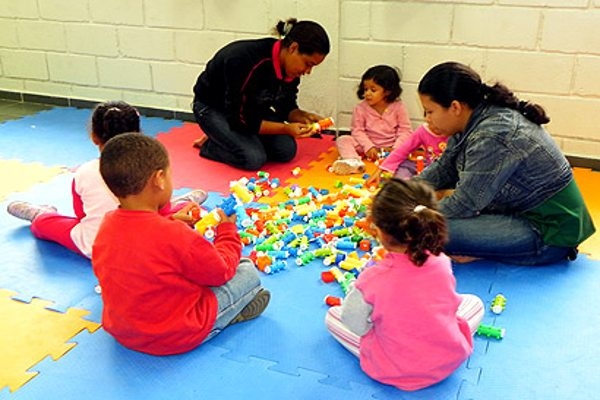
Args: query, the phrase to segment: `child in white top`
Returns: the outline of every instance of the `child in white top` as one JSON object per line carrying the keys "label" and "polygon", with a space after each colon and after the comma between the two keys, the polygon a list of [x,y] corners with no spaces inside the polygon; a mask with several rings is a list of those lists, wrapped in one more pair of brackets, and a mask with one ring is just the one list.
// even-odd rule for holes
{"label": "child in white top", "polygon": [[331,171],[337,174],[347,174],[364,172],[364,164],[361,159],[363,155],[371,161],[377,160],[382,152],[397,148],[411,134],[411,126],[408,113],[403,103],[399,98],[402,92],[400,84],[400,76],[397,70],[387,65],[380,65],[369,68],[363,75],[357,93],[358,98],[362,100],[353,110],[351,135],[342,135],[337,138],[336,144],[341,158],[333,163]]}
{"label": "child in white top", "polygon": [[[6,210],[12,215],[18,218],[31,221],[31,231],[36,238],[55,242],[87,258],[91,258],[92,247],[100,224],[106,212],[116,209],[119,203],[117,199],[110,191],[104,182],[99,171],[99,159],[95,159],[82,164],[75,173],[72,185],[73,208],[75,217],[60,215],[55,207],[44,205],[40,206],[21,201],[16,201],[9,204]],[[99,104],[95,107],[91,119],[91,139],[101,152],[106,142],[117,135],[128,132],[140,132],[140,115],[134,107],[122,101],[112,101]],[[196,202],[202,202],[206,197],[206,193],[202,191],[193,191]],[[171,209],[169,206],[163,212],[169,214],[175,214],[181,207]],[[177,219],[186,219],[184,215],[176,215]],[[189,196],[179,200],[189,200]]]}

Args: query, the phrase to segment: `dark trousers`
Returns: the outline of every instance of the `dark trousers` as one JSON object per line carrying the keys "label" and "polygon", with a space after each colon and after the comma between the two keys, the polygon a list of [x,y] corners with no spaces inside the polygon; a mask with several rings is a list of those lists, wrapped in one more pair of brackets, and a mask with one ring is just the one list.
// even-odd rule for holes
{"label": "dark trousers", "polygon": [[267,161],[282,162],[289,162],[295,157],[297,150],[297,143],[293,137],[285,134],[267,135],[255,135],[238,132],[232,129],[223,113],[200,102],[194,102],[193,109],[196,120],[208,138],[200,150],[200,156],[209,159],[221,162],[241,169],[254,171],[260,169]]}

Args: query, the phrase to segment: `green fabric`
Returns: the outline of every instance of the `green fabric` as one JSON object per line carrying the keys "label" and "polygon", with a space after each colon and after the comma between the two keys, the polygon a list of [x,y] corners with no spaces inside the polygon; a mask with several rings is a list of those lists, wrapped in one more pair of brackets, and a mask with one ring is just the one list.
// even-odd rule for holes
{"label": "green fabric", "polygon": [[580,191],[574,180],[570,180],[572,181],[562,190],[536,208],[522,214],[540,230],[545,244],[564,247],[575,247],[595,232],[595,228],[593,222],[585,204]]}

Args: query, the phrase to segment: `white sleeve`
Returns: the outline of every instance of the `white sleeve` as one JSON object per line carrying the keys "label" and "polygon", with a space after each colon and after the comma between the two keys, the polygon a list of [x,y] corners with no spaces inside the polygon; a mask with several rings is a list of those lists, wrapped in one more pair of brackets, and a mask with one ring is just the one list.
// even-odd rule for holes
{"label": "white sleeve", "polygon": [[353,284],[342,303],[341,318],[343,324],[350,330],[357,335],[362,336],[370,330],[372,326],[371,316],[372,310],[372,306],[364,300],[363,295]]}

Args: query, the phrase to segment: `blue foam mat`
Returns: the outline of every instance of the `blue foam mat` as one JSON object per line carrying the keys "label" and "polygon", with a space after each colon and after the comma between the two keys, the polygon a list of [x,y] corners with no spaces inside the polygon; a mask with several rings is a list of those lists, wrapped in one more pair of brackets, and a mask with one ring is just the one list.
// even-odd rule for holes
{"label": "blue foam mat", "polygon": [[[67,107],[59,107],[43,111],[33,115],[0,123],[0,156],[5,159],[17,159],[26,162],[40,162],[48,166],[60,166],[75,167],[86,161],[98,157],[98,150],[89,137],[89,121],[93,110]],[[151,136],[155,136],[160,133],[182,125],[182,121],[151,117],[141,117],[141,127],[144,133]]]}
{"label": "blue foam mat", "polygon": [[[263,276],[264,283],[273,293],[272,303],[261,318],[228,328],[208,343],[187,354],[173,357],[153,357],[124,349],[102,330],[92,334],[83,331],[72,340],[79,344],[56,362],[47,358],[32,368],[41,373],[16,392],[9,395],[8,389],[0,390],[0,398],[21,399],[57,398],[65,399],[186,398],[291,398],[366,399],[572,399],[595,398],[600,389],[595,370],[600,351],[596,335],[600,322],[594,307],[600,281],[600,263],[581,256],[574,262],[539,268],[526,268],[483,262],[454,266],[459,292],[476,294],[488,303],[499,291],[508,298],[507,310],[500,317],[487,312],[484,322],[506,327],[506,337],[500,341],[476,337],[474,354],[450,378],[428,389],[411,393],[374,382],[363,374],[356,359],[330,337],[323,324],[326,308],[321,301],[326,294],[342,295],[337,286],[320,282],[321,265],[316,261],[301,269],[291,263],[287,270],[271,276]],[[70,213],[70,174],[64,174],[21,193],[12,194],[0,207],[0,287],[15,291],[19,299],[38,297],[55,302],[52,308],[62,311],[72,306],[92,311],[89,319],[99,322],[102,306],[100,297],[93,291],[96,281],[88,261],[55,244],[37,241],[31,236],[27,224],[3,213],[8,201],[18,199],[56,205],[61,212]],[[0,157],[42,162],[46,165],[77,165],[97,155],[97,150],[87,138],[86,125],[90,110],[56,109],[18,120],[0,124]],[[179,122],[154,119],[144,130],[152,135],[152,127],[165,131]],[[52,134],[29,131],[28,125],[52,127]],[[219,195],[211,193],[205,205],[212,207],[222,201]],[[181,187],[176,194],[189,190]]]}

